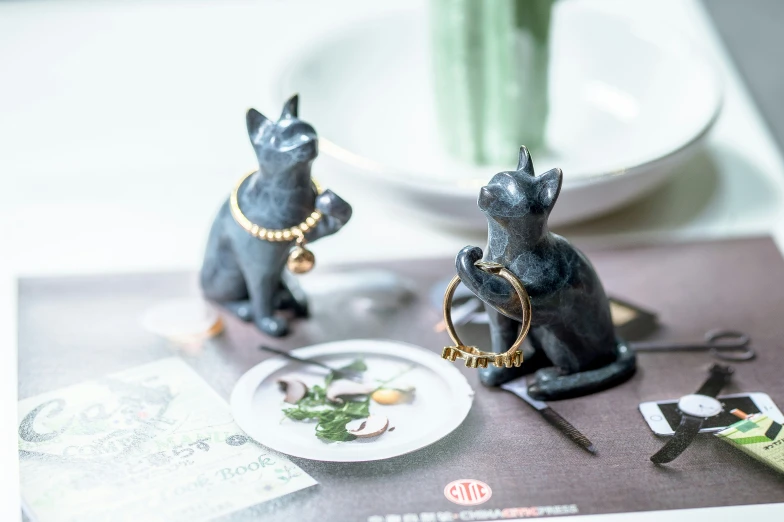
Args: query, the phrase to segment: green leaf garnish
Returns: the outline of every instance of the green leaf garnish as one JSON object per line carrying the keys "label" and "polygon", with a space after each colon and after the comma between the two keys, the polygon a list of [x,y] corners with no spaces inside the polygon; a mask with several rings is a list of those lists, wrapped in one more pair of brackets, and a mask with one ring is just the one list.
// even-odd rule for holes
{"label": "green leaf garnish", "polygon": [[[317,437],[326,442],[350,441],[357,438],[346,430],[346,424],[352,421],[369,417],[370,394],[364,395],[354,400],[347,400],[341,403],[334,403],[327,400],[326,395],[326,389],[335,378],[331,373],[326,376],[324,386],[315,385],[309,388],[305,396],[292,407],[284,408],[283,412],[286,417],[295,421],[316,421],[315,431]],[[361,373],[368,369],[363,359],[357,359],[338,369]],[[382,382],[374,391],[380,388],[413,368],[412,366],[393,377]]]}
{"label": "green leaf garnish", "polygon": [[367,370],[367,367],[363,359],[359,358],[346,365],[338,369],[340,371],[352,371],[361,373]]}
{"label": "green leaf garnish", "polygon": [[[307,394],[294,406],[283,410],[284,415],[292,420],[299,421],[316,420],[316,436],[325,441],[329,442],[353,440],[357,438],[346,430],[346,424],[354,420],[368,417],[370,397],[365,395],[361,400],[348,401],[338,404],[328,401],[326,397],[326,387],[334,380],[331,372],[326,378],[324,387],[316,385],[308,389]],[[349,370],[359,372],[363,372],[368,368],[362,359],[356,359],[339,370]]]}

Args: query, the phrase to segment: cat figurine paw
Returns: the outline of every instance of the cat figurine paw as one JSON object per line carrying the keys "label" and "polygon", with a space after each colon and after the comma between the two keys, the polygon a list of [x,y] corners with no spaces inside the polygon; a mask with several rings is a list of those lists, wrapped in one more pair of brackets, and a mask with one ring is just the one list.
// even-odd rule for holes
{"label": "cat figurine paw", "polygon": [[467,246],[457,254],[456,269],[464,285],[485,303],[489,315],[492,352],[505,352],[515,340],[519,331],[522,308],[514,290],[503,278],[486,273],[474,265],[481,259],[503,265],[523,283],[531,299],[532,309],[531,329],[528,338],[535,355],[517,368],[488,367],[480,370],[480,380],[484,385],[497,386],[518,376],[536,371],[528,390],[532,397],[542,400],[569,398],[601,390],[626,380],[635,372],[636,356],[615,334],[608,301],[600,279],[585,255],[563,238],[548,231],[547,221],[560,192],[562,181],[561,169],[553,169],[536,177],[528,150],[521,146],[517,170],[497,173],[480,192],[478,206],[488,219],[488,244],[485,253],[478,247]]}
{"label": "cat figurine paw", "polygon": [[[238,191],[237,198],[240,209],[251,222],[267,229],[285,229],[302,223],[316,209],[322,213],[321,219],[304,235],[308,244],[339,231],[353,215],[351,206],[329,189],[319,194],[311,177],[311,166],[318,154],[318,138],[314,127],[298,118],[298,95],[287,101],[278,120],[273,121],[254,109],[247,111],[247,130],[259,163],[259,169],[244,182]],[[306,317],[308,313],[307,301],[295,278],[286,272],[285,267],[294,241],[271,242],[253,237],[234,220],[228,199],[220,209],[209,234],[204,261],[200,274],[201,286],[205,297],[220,304],[244,321],[253,321],[262,332],[275,337],[286,335],[289,330],[288,318],[278,313],[287,310],[297,317]]]}

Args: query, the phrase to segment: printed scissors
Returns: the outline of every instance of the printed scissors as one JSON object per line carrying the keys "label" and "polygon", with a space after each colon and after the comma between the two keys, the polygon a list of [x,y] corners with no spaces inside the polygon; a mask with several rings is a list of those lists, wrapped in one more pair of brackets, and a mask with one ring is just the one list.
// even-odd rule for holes
{"label": "printed scissors", "polygon": [[641,342],[629,343],[630,348],[638,352],[668,352],[691,351],[709,351],[714,358],[726,361],[748,361],[757,357],[754,350],[750,345],[751,341],[750,336],[742,332],[731,330],[716,329],[706,332],[703,342],[685,343],[666,341]]}

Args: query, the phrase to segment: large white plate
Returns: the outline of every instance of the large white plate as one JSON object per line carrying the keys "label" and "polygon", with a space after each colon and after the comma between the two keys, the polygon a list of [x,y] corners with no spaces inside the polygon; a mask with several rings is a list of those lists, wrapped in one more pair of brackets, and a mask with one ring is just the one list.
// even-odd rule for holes
{"label": "large white plate", "polygon": [[323,384],[324,370],[277,357],[264,361],[247,372],[239,379],[231,395],[230,403],[235,422],[254,440],[274,450],[296,457],[328,462],[356,462],[386,459],[414,451],[436,442],[457,428],[467,416],[473,401],[473,391],[463,375],[452,365],[434,353],[415,346],[397,342],[378,340],[348,340],[322,344],[294,350],[290,353],[305,358],[312,358],[337,367],[359,357],[363,357],[368,367],[364,377],[371,382],[376,378],[384,380],[410,366],[414,368],[388,384],[392,386],[413,385],[416,389],[414,401],[410,404],[383,406],[371,401],[370,412],[387,416],[394,430],[372,439],[358,439],[350,442],[326,443],[315,437],[314,423],[290,421],[281,413],[286,406],[276,381],[280,376],[295,374],[307,384]]}
{"label": "large white plate", "polygon": [[[565,224],[604,213],[652,191],[689,158],[720,112],[722,91],[716,70],[689,39],[664,27],[630,21],[581,2],[558,2],[553,20],[551,80],[551,111],[545,150],[531,152],[538,173],[557,166],[564,171],[564,187],[550,221],[551,225]],[[387,190],[378,193],[434,220],[475,229],[487,225],[476,205],[478,190],[497,172],[515,167],[518,149],[510,150],[508,164],[479,167],[451,160],[441,148],[434,108],[425,1],[420,8],[405,10],[336,30],[298,56],[281,75],[280,98],[294,92],[301,93],[301,115],[316,126],[322,136],[320,166],[352,175],[357,182],[372,183]]]}

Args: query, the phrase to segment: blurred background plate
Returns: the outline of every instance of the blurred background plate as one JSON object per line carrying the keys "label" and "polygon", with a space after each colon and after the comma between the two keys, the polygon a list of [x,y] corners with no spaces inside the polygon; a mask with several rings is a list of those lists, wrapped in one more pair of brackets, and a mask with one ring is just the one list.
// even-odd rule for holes
{"label": "blurred background plate", "polygon": [[[662,26],[627,19],[580,2],[560,2],[554,10],[550,91],[551,107],[545,149],[531,151],[537,173],[557,166],[564,170],[564,187],[549,223],[556,226],[600,215],[637,199],[661,184],[693,153],[720,113],[722,86],[714,67],[690,40]],[[373,184],[411,212],[451,226],[478,229],[487,225],[475,204],[479,189],[497,172],[515,167],[518,152],[511,149],[508,165],[477,166],[452,160],[441,148],[433,100],[427,13],[424,5],[337,29],[299,54],[281,74],[280,98],[297,91],[302,95],[302,116],[317,123],[321,138],[321,166],[350,175],[355,182]]]}

